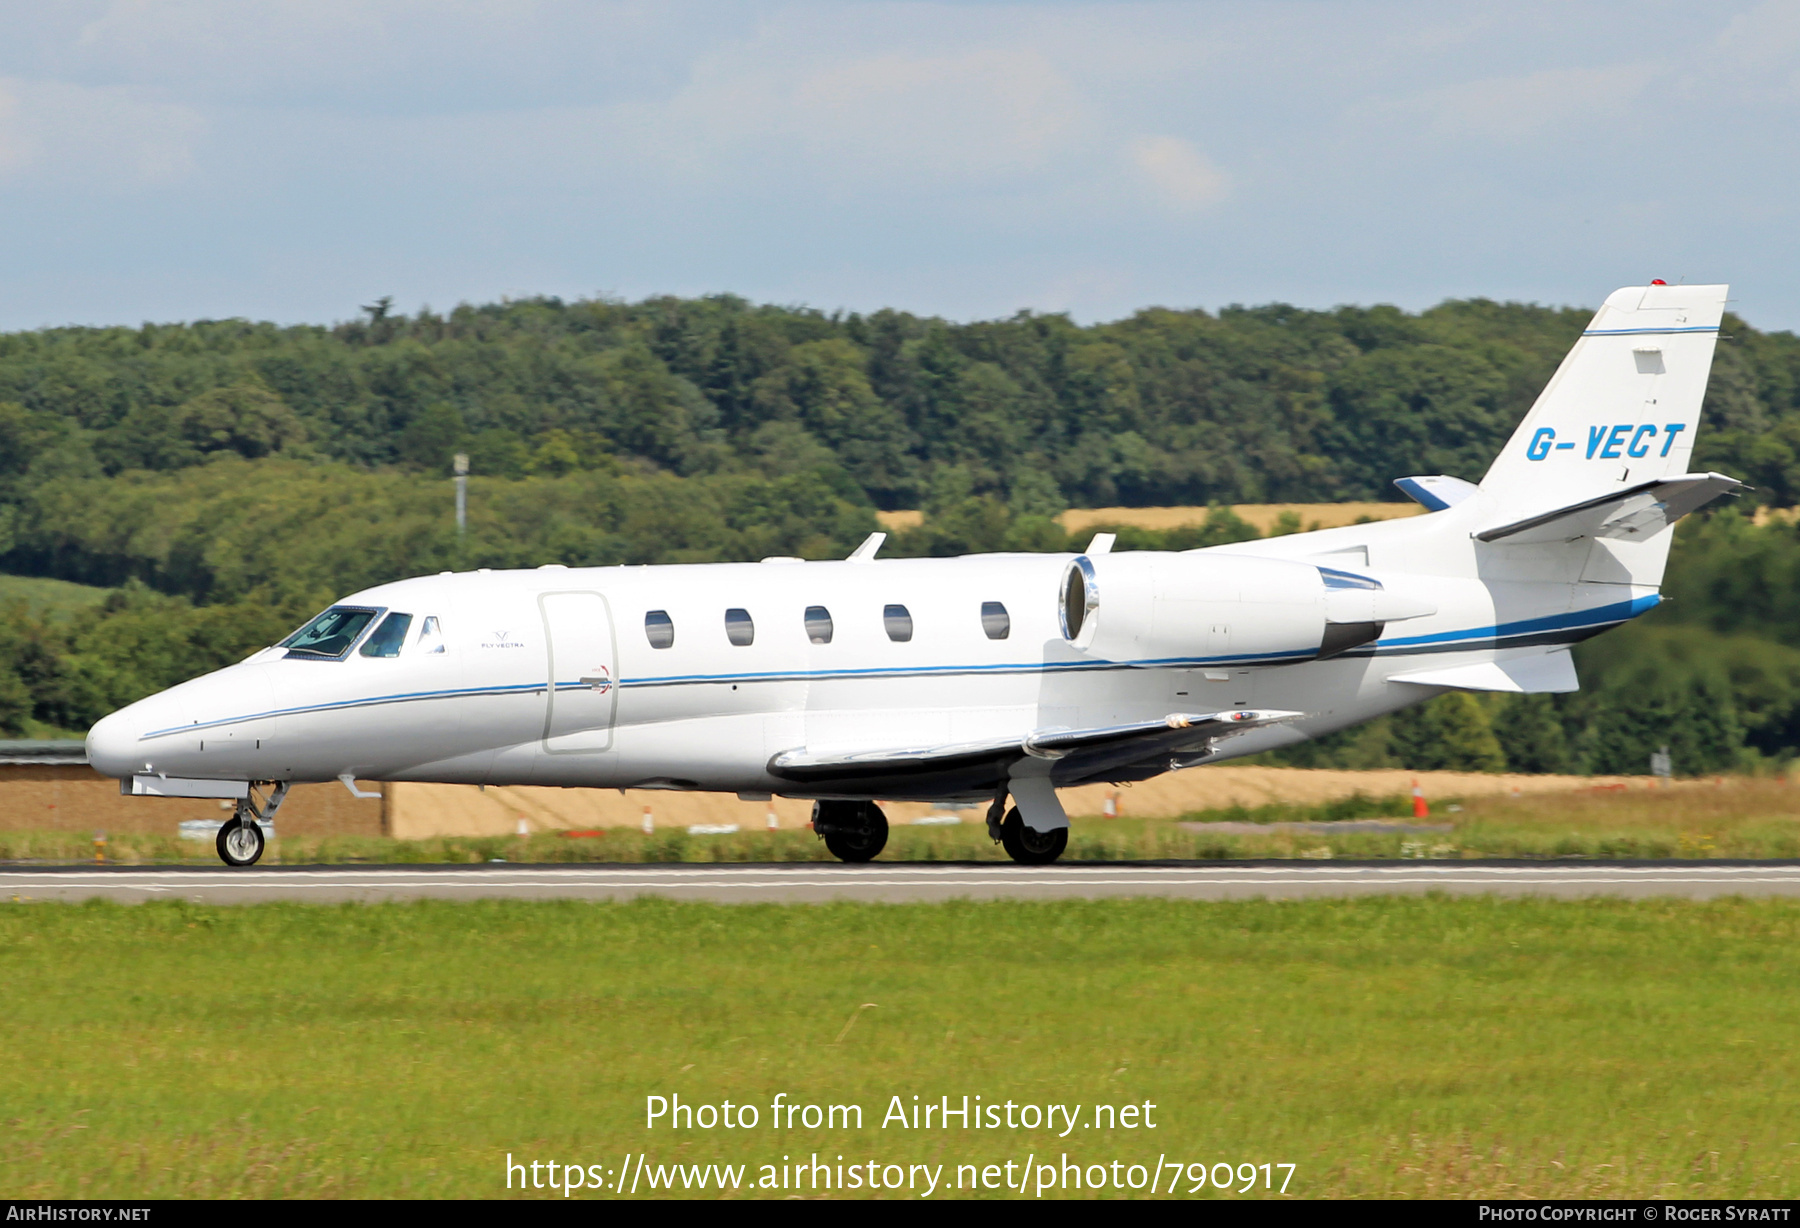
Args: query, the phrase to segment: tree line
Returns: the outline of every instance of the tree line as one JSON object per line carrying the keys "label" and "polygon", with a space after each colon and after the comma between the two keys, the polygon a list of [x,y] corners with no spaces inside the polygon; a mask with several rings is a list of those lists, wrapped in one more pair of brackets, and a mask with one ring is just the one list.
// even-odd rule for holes
{"label": "tree line", "polygon": [[[786,555],[839,558],[876,527],[877,508],[923,507],[925,524],[890,541],[888,555],[1078,548],[1050,516],[1068,506],[1389,498],[1394,475],[1441,472],[1477,479],[1587,320],[1587,312],[1468,300],[1409,314],[1393,308],[1148,310],[1114,323],[1082,327],[1052,314],[960,325],[891,311],[848,316],[718,297],[627,302],[539,299],[293,328],[235,320],[129,328],[51,329],[0,335],[0,570],[113,588],[104,604],[65,619],[11,610],[0,621],[0,731],[79,730],[111,708],[266,644],[338,594],[397,576],[451,568],[707,561]],[[1570,697],[1446,697],[1418,710],[1285,753],[1288,761],[1330,765],[1643,772],[1649,750],[1669,742],[1681,771],[1715,771],[1783,760],[1800,744],[1800,543],[1785,522],[1759,528],[1732,510],[1682,526],[1663,610],[1578,650],[1586,690]],[[1697,462],[1752,481],[1745,503],[1800,504],[1800,340],[1728,320],[1709,388]],[[1121,528],[1119,548],[1190,548],[1256,536],[1220,505],[1203,525],[1164,533]],[[459,450],[473,457],[468,534],[459,538],[450,521],[449,457]]]}
{"label": "tree line", "polygon": [[[1278,304],[1210,312],[1149,309],[1117,322],[1082,326],[1054,313],[962,324],[893,311],[835,314],[716,297],[625,302],[542,298],[403,315],[374,306],[363,319],[325,328],[228,320],[122,328],[55,328],[0,335],[0,504],[32,478],[186,470],[222,456],[277,457],[444,475],[454,452],[470,454],[475,474],[509,479],[618,471],[694,476],[804,474],[849,501],[887,509],[920,506],[949,486],[993,499],[1026,516],[1085,506],[1392,499],[1391,478],[1422,472],[1477,478],[1588,320],[1588,311],[1464,299],[1412,314],[1387,306],[1311,311]],[[1760,503],[1800,504],[1800,340],[1728,317],[1709,389],[1697,462],[1750,480]]]}

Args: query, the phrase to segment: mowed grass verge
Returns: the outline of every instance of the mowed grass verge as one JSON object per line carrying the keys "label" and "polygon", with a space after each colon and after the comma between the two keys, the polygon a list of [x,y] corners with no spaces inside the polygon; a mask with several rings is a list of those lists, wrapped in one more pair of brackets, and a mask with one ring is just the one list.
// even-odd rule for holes
{"label": "mowed grass verge", "polygon": [[[1154,900],[799,906],[481,902],[359,906],[25,905],[1,910],[0,1192],[10,1197],[505,1195],[504,1157],[617,1167],[627,1152],[664,1162],[779,1163],[782,1156],[955,1165],[1068,1156],[1081,1163],[1297,1163],[1289,1196],[1791,1197],[1800,1192],[1800,1088],[1794,1047],[1800,1028],[1800,901],[1558,901],[1379,897],[1340,901],[1201,903]],[[879,1125],[891,1096],[1078,1105],[1155,1102],[1156,1130],[907,1130]],[[758,1130],[644,1130],[645,1096],[676,1093],[689,1102],[763,1105]],[[767,1107],[779,1092],[803,1103],[862,1105],[863,1129],[773,1131]]]}
{"label": "mowed grass verge", "polygon": [[[1283,829],[1282,822],[1327,823],[1380,817],[1411,826],[1411,798],[1354,796],[1316,804],[1274,804],[1193,812],[1180,820],[1075,816],[1065,861],[1297,858],[1586,858],[1619,859],[1800,858],[1800,785],[1764,779],[1730,778],[1722,783],[1684,782],[1672,789],[1593,790],[1436,800],[1426,822],[1444,830],[1371,832]],[[836,861],[811,830],[745,830],[729,834],[693,834],[667,825],[647,834],[629,827],[579,833],[410,840],[286,833],[269,846],[270,863],[424,863],[757,862]],[[1006,853],[988,837],[979,812],[971,810],[954,826],[894,825],[881,861],[1006,861]],[[181,840],[170,834],[113,834],[104,849],[107,859],[124,864],[184,862],[217,865],[211,840]],[[0,862],[90,862],[95,849],[89,832],[0,831]],[[1245,833],[1242,823],[1263,829]]]}

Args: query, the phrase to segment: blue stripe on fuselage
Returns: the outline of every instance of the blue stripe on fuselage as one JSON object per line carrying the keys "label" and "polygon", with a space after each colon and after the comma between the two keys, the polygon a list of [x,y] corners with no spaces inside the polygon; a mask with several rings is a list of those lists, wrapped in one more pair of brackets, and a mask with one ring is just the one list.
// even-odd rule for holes
{"label": "blue stripe on fuselage", "polygon": [[[1129,661],[1049,662],[692,675],[663,676],[618,680],[621,689],[645,689],[674,686],[872,679],[877,678],[967,676],[1209,667],[1306,661],[1313,658],[1310,652],[1299,653],[1145,659]],[[1381,640],[1374,643],[1375,656],[1405,655],[1455,644],[1475,648],[1514,638],[1566,631],[1570,633],[1600,629],[1632,619],[1659,604],[1660,596],[1652,595],[1582,611],[1521,620],[1479,628]],[[489,695],[522,694],[547,689],[543,682],[415,692],[298,706],[156,730],[140,735],[140,741],[211,729],[254,720],[411,702]],[[557,682],[557,691],[589,689],[581,682]]]}

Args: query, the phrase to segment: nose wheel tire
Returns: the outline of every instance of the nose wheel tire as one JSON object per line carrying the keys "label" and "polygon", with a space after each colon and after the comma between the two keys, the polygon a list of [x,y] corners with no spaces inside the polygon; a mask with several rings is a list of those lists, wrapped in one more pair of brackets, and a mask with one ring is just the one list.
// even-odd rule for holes
{"label": "nose wheel tire", "polygon": [[227,866],[249,866],[255,864],[264,853],[265,841],[260,825],[253,820],[246,821],[240,814],[223,824],[217,835],[216,846],[219,857]]}
{"label": "nose wheel tire", "polygon": [[1027,865],[1043,865],[1055,862],[1066,849],[1068,836],[1067,827],[1044,831],[1038,831],[1025,825],[1016,806],[1008,812],[1001,826],[1001,842],[1008,855],[1017,863]]}
{"label": "nose wheel tire", "polygon": [[889,829],[885,815],[874,802],[819,801],[815,803],[813,825],[831,853],[842,861],[853,863],[870,861],[882,851],[888,839]]}

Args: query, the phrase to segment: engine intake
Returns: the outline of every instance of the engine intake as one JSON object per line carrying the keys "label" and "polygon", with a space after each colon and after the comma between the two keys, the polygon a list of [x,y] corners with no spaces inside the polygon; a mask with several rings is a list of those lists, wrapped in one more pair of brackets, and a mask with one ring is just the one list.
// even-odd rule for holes
{"label": "engine intake", "polygon": [[[1064,571],[1060,609],[1060,620],[1063,637],[1073,643],[1084,645],[1092,639],[1092,615],[1099,607],[1099,593],[1094,563],[1083,554],[1072,560]],[[1084,631],[1090,633],[1083,639]]]}

